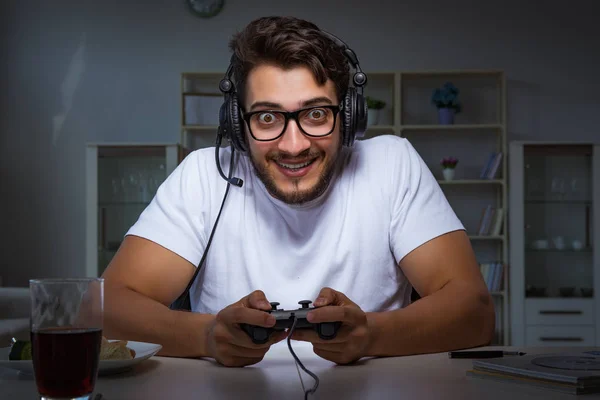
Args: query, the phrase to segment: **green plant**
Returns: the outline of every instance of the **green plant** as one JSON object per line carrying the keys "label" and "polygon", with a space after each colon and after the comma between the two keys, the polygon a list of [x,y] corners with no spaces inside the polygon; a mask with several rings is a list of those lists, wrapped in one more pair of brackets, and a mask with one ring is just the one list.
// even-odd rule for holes
{"label": "green plant", "polygon": [[383,109],[386,104],[387,103],[381,100],[375,99],[369,96],[366,96],[366,98],[367,108],[372,109]]}
{"label": "green plant", "polygon": [[461,110],[461,105],[458,99],[459,90],[450,82],[446,82],[442,88],[435,89],[432,95],[432,103],[436,105],[436,107],[441,108],[450,108],[455,110],[455,113],[459,113]]}

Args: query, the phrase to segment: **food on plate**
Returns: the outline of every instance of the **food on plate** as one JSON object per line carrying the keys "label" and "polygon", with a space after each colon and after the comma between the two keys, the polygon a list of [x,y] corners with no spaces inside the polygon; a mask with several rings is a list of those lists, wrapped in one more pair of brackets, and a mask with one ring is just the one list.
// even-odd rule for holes
{"label": "food on plate", "polygon": [[[109,341],[103,336],[102,338],[100,356],[100,360],[130,360],[134,358],[136,354],[134,350],[128,347],[127,348],[128,340]],[[20,340],[14,340],[9,353],[9,360],[32,360],[32,355],[31,350],[32,346],[30,341]]]}
{"label": "food on plate", "polygon": [[9,360],[32,360],[31,350],[32,346],[30,341],[18,340],[14,341],[9,354]]}
{"label": "food on plate", "polygon": [[135,358],[135,351],[131,349],[126,346],[128,342],[124,340],[109,342],[103,335],[102,340],[100,356],[100,360],[129,360]]}

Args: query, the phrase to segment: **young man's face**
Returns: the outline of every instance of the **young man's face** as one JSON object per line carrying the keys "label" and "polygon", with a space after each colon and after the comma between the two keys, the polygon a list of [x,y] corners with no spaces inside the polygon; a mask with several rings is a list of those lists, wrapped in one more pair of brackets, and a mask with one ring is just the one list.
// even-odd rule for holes
{"label": "young man's face", "polygon": [[253,69],[248,76],[246,87],[245,112],[264,111],[266,112],[252,116],[253,122],[245,127],[251,158],[257,173],[271,195],[287,203],[300,204],[316,198],[322,194],[329,184],[341,145],[340,132],[340,113],[335,116],[334,124],[326,118],[332,118],[331,110],[324,108],[316,108],[298,115],[302,126],[308,133],[319,134],[332,130],[330,135],[319,137],[312,137],[304,134],[295,120],[290,119],[282,135],[271,141],[258,141],[253,138],[249,130],[255,135],[275,136],[281,132],[283,120],[281,115],[273,114],[266,111],[294,111],[308,107],[331,105],[338,105],[334,84],[329,79],[324,86],[319,86],[309,69],[301,67],[286,70],[270,65],[262,65]]}

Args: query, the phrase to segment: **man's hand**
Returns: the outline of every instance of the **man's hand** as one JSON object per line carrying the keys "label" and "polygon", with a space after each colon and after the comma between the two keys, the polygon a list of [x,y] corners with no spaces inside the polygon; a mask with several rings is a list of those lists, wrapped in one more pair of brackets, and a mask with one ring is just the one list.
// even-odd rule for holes
{"label": "man's hand", "polygon": [[313,304],[317,309],[308,313],[307,318],[309,322],[313,323],[341,321],[342,324],[335,338],[330,340],[320,339],[317,333],[311,330],[297,330],[292,334],[291,339],[312,342],[314,353],[321,357],[339,364],[349,364],[363,357],[370,340],[370,333],[366,314],[354,303],[343,294],[330,288],[323,288],[320,292],[318,297]]}
{"label": "man's hand", "polygon": [[268,342],[264,344],[254,344],[249,336],[238,325],[242,323],[270,328],[275,325],[275,318],[265,311],[271,310],[271,306],[262,291],[255,291],[219,312],[208,326],[206,337],[207,343],[206,347],[210,357],[225,366],[232,367],[240,367],[257,363],[262,360],[271,345],[282,340],[287,336],[287,332],[276,332],[272,334]]}

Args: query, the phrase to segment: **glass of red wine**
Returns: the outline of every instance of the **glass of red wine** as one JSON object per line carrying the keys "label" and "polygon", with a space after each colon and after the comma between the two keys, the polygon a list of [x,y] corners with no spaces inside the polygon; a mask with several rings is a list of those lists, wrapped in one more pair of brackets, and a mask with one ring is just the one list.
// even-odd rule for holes
{"label": "glass of red wine", "polygon": [[32,355],[36,384],[41,400],[72,399],[90,399],[94,391],[98,371],[103,323],[104,299],[103,286],[104,282],[102,278],[66,279],[38,279],[30,280],[31,309],[31,329]]}

